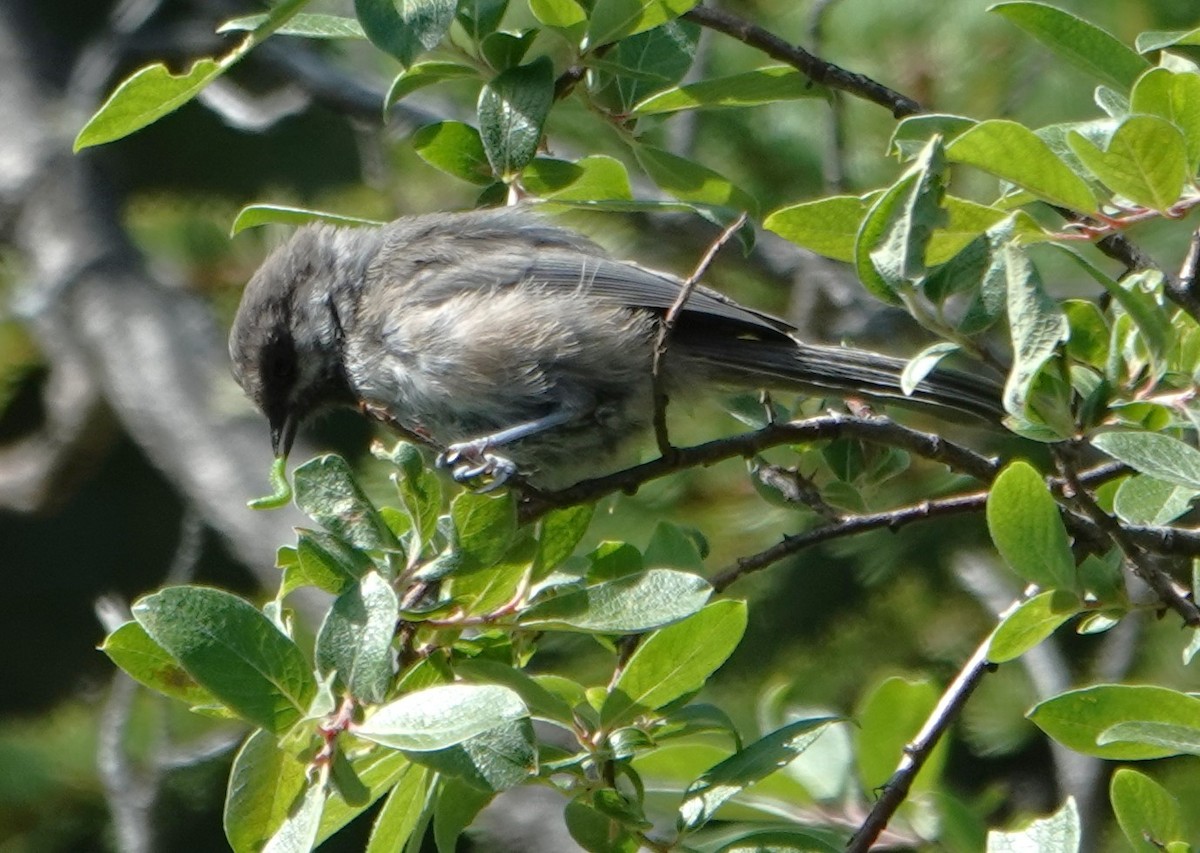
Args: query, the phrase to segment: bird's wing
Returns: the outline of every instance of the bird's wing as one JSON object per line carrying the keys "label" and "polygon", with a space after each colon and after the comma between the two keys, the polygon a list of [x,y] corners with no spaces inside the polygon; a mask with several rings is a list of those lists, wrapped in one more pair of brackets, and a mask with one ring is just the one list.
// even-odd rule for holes
{"label": "bird's wing", "polygon": [[[532,260],[525,272],[526,281],[554,290],[561,289],[580,292],[626,307],[642,308],[665,314],[680,296],[682,282],[675,277],[626,262],[579,254],[543,253]],[[769,337],[787,336],[795,329],[784,320],[741,306],[713,290],[698,286],[690,293],[680,318],[681,323],[692,321],[723,326],[736,333],[765,334]]]}

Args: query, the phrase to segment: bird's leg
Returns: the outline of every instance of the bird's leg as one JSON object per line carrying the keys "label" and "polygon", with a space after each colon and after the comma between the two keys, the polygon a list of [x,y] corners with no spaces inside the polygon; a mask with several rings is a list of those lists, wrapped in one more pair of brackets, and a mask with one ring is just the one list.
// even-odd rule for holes
{"label": "bird's leg", "polygon": [[493,481],[481,491],[488,491],[501,485],[517,472],[517,467],[509,458],[491,452],[492,449],[560,426],[578,418],[578,411],[575,407],[563,406],[550,414],[467,441],[454,443],[438,456],[437,465],[444,467],[452,467],[452,475],[456,481],[463,482],[482,475],[492,475]]}

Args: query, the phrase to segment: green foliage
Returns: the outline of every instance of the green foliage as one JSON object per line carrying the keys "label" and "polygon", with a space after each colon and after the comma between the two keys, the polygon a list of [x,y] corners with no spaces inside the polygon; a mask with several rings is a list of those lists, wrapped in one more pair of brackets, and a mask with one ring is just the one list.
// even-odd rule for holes
{"label": "green foliage", "polygon": [[1068,798],[1061,809],[1048,817],[1031,821],[1021,829],[1009,832],[992,831],[987,835],[987,853],[1017,853],[1028,850],[1043,851],[1047,853],[1077,853],[1080,849],[1081,826],[1077,807],[1073,798]]}
{"label": "green foliage", "polygon": [[[296,502],[325,530],[302,533],[288,569],[318,560],[325,568],[287,579],[289,590],[337,576],[337,591],[309,658],[293,640],[289,619],[274,620],[241,598],[205,587],[172,587],[141,599],[134,607],[135,620],[115,630],[103,647],[113,660],[148,686],[211,712],[237,717],[256,727],[235,762],[226,808],[226,832],[234,849],[306,850],[377,799],[389,797],[376,822],[371,845],[403,846],[430,813],[439,847],[445,849],[496,791],[565,774],[579,794],[567,812],[568,827],[580,838],[627,836],[633,844],[647,827],[640,806],[623,788],[594,788],[594,774],[637,780],[631,761],[668,743],[713,731],[737,733],[720,710],[687,703],[736,648],[746,627],[746,605],[734,599],[708,603],[712,588],[695,574],[672,568],[640,568],[657,559],[694,565],[698,560],[693,539],[667,526],[657,532],[644,556],[628,545],[607,546],[593,564],[598,580],[567,572],[565,562],[587,527],[590,511],[570,508],[546,515],[536,532],[517,527],[512,497],[461,493],[445,508],[441,491],[419,484],[432,476],[405,447],[383,454],[397,465],[396,494],[408,522],[396,538],[339,457],[322,456],[295,469]],[[820,720],[792,724],[724,760],[692,786],[702,814],[687,806],[686,830],[703,827],[717,807],[805,750],[826,723]],[[556,631],[582,632],[600,637],[647,632],[604,689],[562,677],[530,676],[525,666]],[[574,734],[576,752],[539,743],[531,725],[536,717]],[[629,552],[635,572],[613,572],[611,555]],[[422,567],[451,562],[434,583],[423,579]],[[408,589],[404,623],[395,584]]]}

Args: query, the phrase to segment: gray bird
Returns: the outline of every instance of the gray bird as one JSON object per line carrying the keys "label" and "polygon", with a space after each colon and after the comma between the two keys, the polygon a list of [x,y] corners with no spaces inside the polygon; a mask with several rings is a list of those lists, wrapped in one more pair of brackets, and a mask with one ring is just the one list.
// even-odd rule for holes
{"label": "gray bird", "polygon": [[[583,473],[599,473],[623,445],[646,432],[654,416],[652,364],[658,325],[681,291],[681,279],[610,257],[594,243],[521,207],[401,218],[385,226],[345,229],[322,225],[306,225],[266,260],[247,286],[229,338],[234,377],[267,417],[275,456],[287,456],[301,420],[321,407],[343,404],[359,406],[436,445],[458,480],[489,474],[499,483],[518,470],[540,484],[562,484]],[[995,423],[1002,417],[999,387],[990,380],[937,368],[908,396],[901,389],[902,360],[850,348],[812,345],[796,341],[787,322],[739,305],[709,289],[697,287],[678,316],[663,365],[664,389],[672,395],[707,386],[787,389],[823,395],[852,396],[961,411]]]}

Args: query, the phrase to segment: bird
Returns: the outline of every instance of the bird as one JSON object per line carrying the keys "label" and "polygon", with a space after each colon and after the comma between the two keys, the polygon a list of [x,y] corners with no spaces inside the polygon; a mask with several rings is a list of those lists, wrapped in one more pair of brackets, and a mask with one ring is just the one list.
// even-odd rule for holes
{"label": "bird", "polygon": [[[311,414],[332,406],[356,406],[443,450],[437,461],[463,482],[486,476],[499,485],[518,472],[536,484],[561,484],[602,470],[651,425],[655,407],[654,353],[662,319],[679,298],[685,282],[673,275],[613,257],[593,241],[523,205],[407,216],[380,226],[339,227],[315,222],[301,227],[265,260],[245,288],[228,340],[234,378],[267,418],[275,458],[286,458],[300,424]],[[849,347],[804,343],[784,319],[740,305],[715,290],[696,285],[678,312],[661,366],[661,386],[671,398],[707,387],[790,390],[814,395],[852,397],[962,413],[995,424],[1003,417],[1000,388],[992,379],[938,367],[906,394],[900,382],[905,360]]]}

